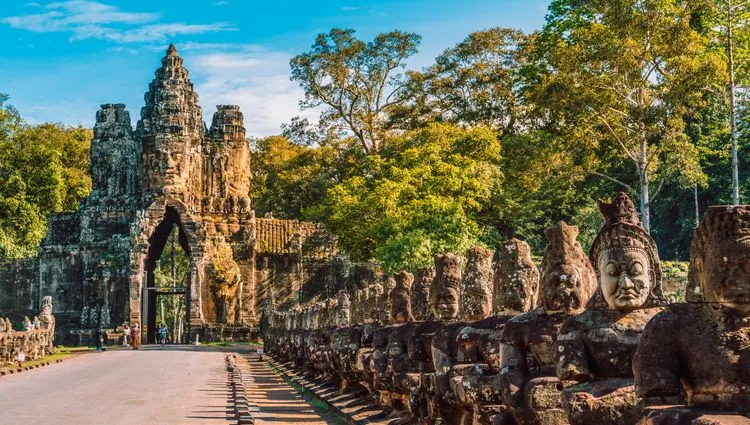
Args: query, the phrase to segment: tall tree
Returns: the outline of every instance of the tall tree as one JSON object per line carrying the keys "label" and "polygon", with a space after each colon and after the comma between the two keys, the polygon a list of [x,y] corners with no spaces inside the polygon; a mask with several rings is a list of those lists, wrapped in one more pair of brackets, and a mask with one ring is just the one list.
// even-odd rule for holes
{"label": "tall tree", "polygon": [[351,132],[367,154],[376,152],[380,149],[383,138],[383,123],[389,110],[401,101],[399,94],[404,89],[404,75],[400,72],[404,67],[404,60],[416,52],[421,37],[417,34],[394,31],[377,35],[372,42],[357,40],[352,29],[333,29],[327,34],[319,34],[310,51],[296,56],[291,61],[291,79],[298,82],[305,92],[305,99],[300,103],[303,108],[327,107],[321,112],[321,125],[339,125]]}
{"label": "tall tree", "polygon": [[528,85],[530,96],[548,127],[568,138],[569,142],[596,154],[586,156],[590,172],[616,184],[637,196],[644,227],[650,231],[650,207],[665,182],[672,180],[687,187],[706,180],[698,161],[698,152],[684,132],[685,120],[702,104],[705,93],[715,87],[721,68],[719,59],[706,49],[708,41],[692,26],[693,10],[685,2],[674,0],[556,0],[551,3],[546,25],[536,41]]}
{"label": "tall tree", "polygon": [[694,6],[699,12],[698,17],[703,18],[701,23],[712,35],[713,48],[720,53],[726,64],[727,77],[726,89],[729,105],[729,122],[731,146],[731,159],[732,203],[737,206],[740,202],[740,190],[738,148],[738,143],[740,130],[739,121],[740,111],[746,100],[743,95],[750,82],[750,35],[750,3],[742,0],[694,0]]}
{"label": "tall tree", "polygon": [[472,33],[455,46],[446,50],[436,59],[435,64],[421,72],[413,71],[407,72],[408,83],[402,95],[409,101],[396,106],[392,111],[390,125],[402,128],[416,128],[430,122],[448,122],[465,126],[484,125],[498,131],[500,136],[520,129],[523,107],[518,98],[519,71],[523,62],[523,46],[527,38],[521,31],[497,27]]}

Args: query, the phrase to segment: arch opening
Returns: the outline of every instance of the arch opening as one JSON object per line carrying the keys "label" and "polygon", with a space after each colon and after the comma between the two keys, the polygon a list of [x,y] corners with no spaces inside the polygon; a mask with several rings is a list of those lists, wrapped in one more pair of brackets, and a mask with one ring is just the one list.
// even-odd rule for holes
{"label": "arch opening", "polygon": [[178,211],[173,207],[167,206],[162,220],[156,227],[148,240],[149,244],[146,260],[146,283],[142,299],[144,316],[146,320],[145,333],[147,343],[157,343],[158,329],[162,323],[168,325],[168,340],[177,343],[187,342],[189,333],[190,289],[193,277],[191,272],[192,268],[191,252],[187,236]]}

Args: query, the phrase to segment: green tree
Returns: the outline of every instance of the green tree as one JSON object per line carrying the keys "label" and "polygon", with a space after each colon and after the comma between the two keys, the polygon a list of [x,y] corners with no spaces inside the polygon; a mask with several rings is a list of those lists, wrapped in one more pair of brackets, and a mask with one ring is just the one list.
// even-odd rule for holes
{"label": "green tree", "polygon": [[46,221],[50,214],[65,211],[77,211],[79,201],[91,191],[91,182],[89,174],[89,146],[92,135],[91,131],[82,127],[67,127],[56,124],[27,125],[12,107],[3,107],[4,116],[0,117],[3,139],[0,143],[0,258],[19,258],[33,255],[46,232]]}
{"label": "green tree", "polygon": [[393,137],[379,153],[367,156],[363,161],[362,170],[329,189],[325,202],[311,216],[324,221],[339,238],[342,248],[356,260],[378,259],[389,270],[410,269],[429,264],[434,253],[449,251],[462,252],[477,242],[486,229],[477,222],[477,216],[490,200],[493,189],[499,184],[500,174],[497,165],[500,158],[500,144],[494,132],[487,128],[465,129],[446,124],[432,124],[422,129]]}
{"label": "green tree", "polygon": [[612,0],[556,0],[551,3],[546,25],[536,40],[530,67],[526,70],[529,98],[547,127],[583,150],[587,169],[592,173],[610,181],[638,197],[644,227],[650,231],[650,207],[665,182],[673,181],[687,187],[706,181],[699,164],[698,152],[685,133],[685,120],[703,104],[706,92],[715,89],[721,69],[720,60],[707,49],[707,40],[693,25],[694,10],[685,3],[677,0]]}
{"label": "green tree", "polygon": [[333,29],[327,34],[319,34],[310,51],[296,56],[291,61],[291,79],[299,83],[305,92],[305,99],[300,103],[303,108],[326,107],[320,117],[321,127],[335,126],[351,131],[365,152],[371,153],[379,151],[384,135],[382,125],[389,110],[401,100],[399,94],[404,85],[403,76],[399,71],[404,68],[404,60],[416,52],[421,37],[415,34],[394,31],[377,35],[373,41],[367,43],[354,37],[354,29]]}
{"label": "green tree", "polygon": [[357,172],[358,166],[364,155],[354,139],[331,139],[316,148],[298,144],[281,135],[252,140],[252,173],[253,183],[251,196],[253,200],[253,207],[259,216],[269,213],[281,218],[306,219],[306,210],[316,208],[326,196],[327,190],[347,177]]}
{"label": "green tree", "polygon": [[448,122],[464,126],[485,125],[495,130],[501,135],[516,132],[522,127],[523,107],[518,96],[519,74],[523,60],[523,46],[527,38],[521,31],[498,27],[472,33],[454,47],[447,49],[436,59],[435,64],[421,72],[413,71],[408,72],[408,83],[402,95],[408,101],[394,106],[391,112],[391,126],[402,128],[416,128],[430,122]]}

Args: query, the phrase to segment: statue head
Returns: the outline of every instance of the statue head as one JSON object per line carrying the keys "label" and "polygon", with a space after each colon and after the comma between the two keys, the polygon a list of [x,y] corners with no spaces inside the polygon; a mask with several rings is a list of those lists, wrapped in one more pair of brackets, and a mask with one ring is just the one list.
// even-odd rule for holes
{"label": "statue head", "polygon": [[595,269],[598,281],[597,290],[586,308],[597,310],[606,310],[629,311],[641,308],[658,306],[666,304],[661,285],[661,268],[656,246],[652,238],[641,226],[638,215],[630,198],[625,193],[619,192],[609,204],[599,200],[599,208],[605,219],[605,223],[593,242],[589,258]]}
{"label": "statue head", "polygon": [[412,274],[406,271],[402,271],[394,275],[395,287],[391,290],[390,299],[391,308],[390,315],[390,322],[398,324],[408,322],[414,320],[411,309],[411,290],[414,277]]}
{"label": "statue head", "polygon": [[691,247],[691,257],[688,277],[689,281],[686,297],[691,302],[703,301],[735,305],[740,304],[750,304],[750,206],[713,206],[709,208],[695,233]]}
{"label": "statue head", "polygon": [[493,280],[493,274],[492,263],[493,251],[480,246],[475,246],[467,251],[466,255],[467,259],[467,264],[463,274],[463,285],[464,289],[463,298],[463,318],[467,320],[480,320],[492,314]]}
{"label": "statue head", "polygon": [[530,247],[526,242],[516,239],[510,239],[502,243],[499,249],[497,262],[495,266],[494,281],[494,311],[499,313],[516,314],[529,311],[536,306],[538,297],[540,276],[539,271],[533,261]]}
{"label": "statue head", "polygon": [[573,311],[582,310],[596,289],[597,283],[595,272],[576,237],[579,233],[579,228],[560,221],[556,226],[545,230],[545,235],[549,243],[545,252],[542,262],[541,285],[539,299],[539,305],[546,310],[553,311]]}
{"label": "statue head", "polygon": [[453,253],[448,253],[444,254],[439,254],[434,257],[436,273],[430,292],[430,303],[433,314],[438,320],[451,321],[458,319],[460,312],[461,280],[461,258]]}
{"label": "statue head", "polygon": [[435,276],[435,269],[432,267],[424,267],[417,270],[416,276],[412,287],[411,306],[412,312],[416,320],[428,320],[430,308],[429,305],[429,291]]}

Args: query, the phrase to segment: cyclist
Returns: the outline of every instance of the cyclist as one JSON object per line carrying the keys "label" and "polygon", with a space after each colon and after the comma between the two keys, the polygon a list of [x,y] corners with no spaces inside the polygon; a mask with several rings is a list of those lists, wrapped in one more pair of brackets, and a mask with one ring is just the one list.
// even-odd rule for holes
{"label": "cyclist", "polygon": [[159,344],[160,342],[163,347],[166,343],[166,342],[168,331],[166,324],[162,323],[159,329],[158,330],[158,334]]}

